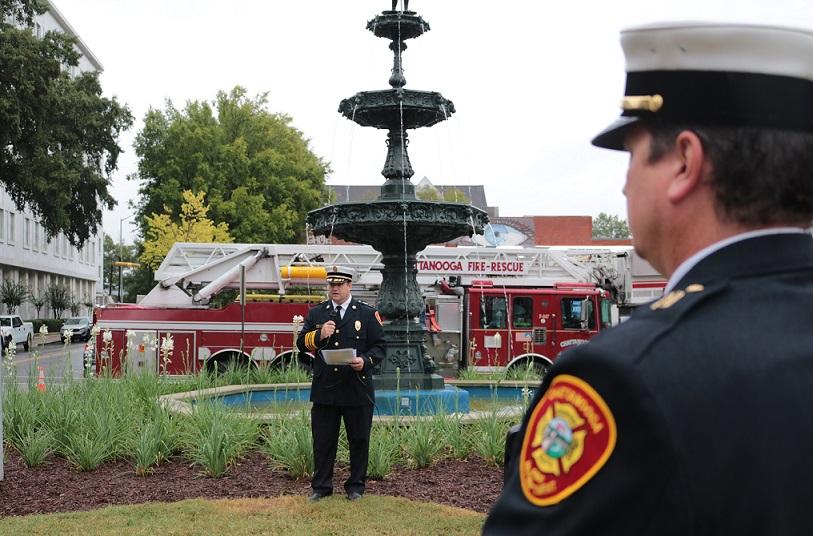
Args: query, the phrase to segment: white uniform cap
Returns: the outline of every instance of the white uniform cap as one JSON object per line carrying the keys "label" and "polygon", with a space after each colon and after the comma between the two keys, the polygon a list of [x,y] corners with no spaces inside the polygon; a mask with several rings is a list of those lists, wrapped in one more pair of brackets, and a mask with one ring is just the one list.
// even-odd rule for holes
{"label": "white uniform cap", "polygon": [[744,126],[813,132],[813,31],[781,27],[739,24],[682,22],[678,23],[661,23],[627,29],[622,32],[621,41],[626,60],[627,81],[622,107],[622,117],[594,138],[593,145],[614,149],[623,149],[624,134],[629,126],[642,120],[657,124],[682,124]]}

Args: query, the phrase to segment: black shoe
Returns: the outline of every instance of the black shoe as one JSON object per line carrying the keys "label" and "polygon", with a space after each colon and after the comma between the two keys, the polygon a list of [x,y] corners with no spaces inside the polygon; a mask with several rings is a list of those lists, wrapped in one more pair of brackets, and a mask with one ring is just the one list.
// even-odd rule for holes
{"label": "black shoe", "polygon": [[328,493],[318,492],[314,492],[308,497],[308,501],[313,502],[318,501],[325,498],[330,496],[332,494]]}
{"label": "black shoe", "polygon": [[347,499],[351,501],[360,499],[362,498],[362,494],[354,491],[352,491],[347,493]]}

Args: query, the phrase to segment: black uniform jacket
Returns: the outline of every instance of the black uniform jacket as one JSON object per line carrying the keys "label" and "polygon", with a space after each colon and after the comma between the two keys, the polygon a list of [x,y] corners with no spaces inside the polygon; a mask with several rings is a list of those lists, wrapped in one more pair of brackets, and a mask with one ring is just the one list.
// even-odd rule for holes
{"label": "black uniform jacket", "polygon": [[[315,403],[346,406],[374,405],[374,392],[372,378],[372,370],[384,357],[383,329],[374,308],[365,303],[352,298],[342,319],[334,319],[332,315],[333,308],[330,299],[310,309],[297,342],[300,352],[306,352],[314,356],[312,361],[313,375],[310,400]],[[347,365],[334,366],[326,364],[321,355],[321,349],[356,348],[356,355],[364,358],[364,369],[358,373]],[[333,318],[336,323],[336,332],[328,339],[320,339],[320,332],[322,325]]]}
{"label": "black uniform jacket", "polygon": [[813,238],[806,234],[783,234],[748,239],[728,246],[703,259],[661,300],[639,307],[627,321],[563,355],[551,369],[530,406],[510,455],[506,486],[487,519],[483,534],[606,535],[797,535],[813,533],[813,245]]}

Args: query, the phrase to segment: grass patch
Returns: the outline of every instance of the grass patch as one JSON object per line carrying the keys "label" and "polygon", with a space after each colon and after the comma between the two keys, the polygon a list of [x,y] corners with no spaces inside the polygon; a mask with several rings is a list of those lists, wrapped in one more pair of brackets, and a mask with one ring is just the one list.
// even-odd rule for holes
{"label": "grass patch", "polygon": [[367,495],[349,508],[345,497],[333,497],[311,504],[303,497],[283,497],[272,499],[250,499],[207,501],[198,499],[171,503],[150,503],[141,505],[110,507],[92,511],[29,516],[0,519],[0,534],[52,534],[86,536],[89,529],[96,535],[141,535],[166,534],[186,535],[237,534],[284,534],[288,536],[307,536],[352,534],[356,536],[421,535],[431,534],[454,535],[479,535],[485,515],[466,510],[390,497]]}

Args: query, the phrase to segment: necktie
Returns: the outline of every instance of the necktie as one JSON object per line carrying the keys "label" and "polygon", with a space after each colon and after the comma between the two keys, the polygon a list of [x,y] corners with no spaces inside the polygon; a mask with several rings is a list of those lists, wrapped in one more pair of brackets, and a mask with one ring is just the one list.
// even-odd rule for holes
{"label": "necktie", "polygon": [[337,320],[341,320],[342,316],[341,315],[342,306],[341,305],[337,305],[335,309],[335,312]]}

